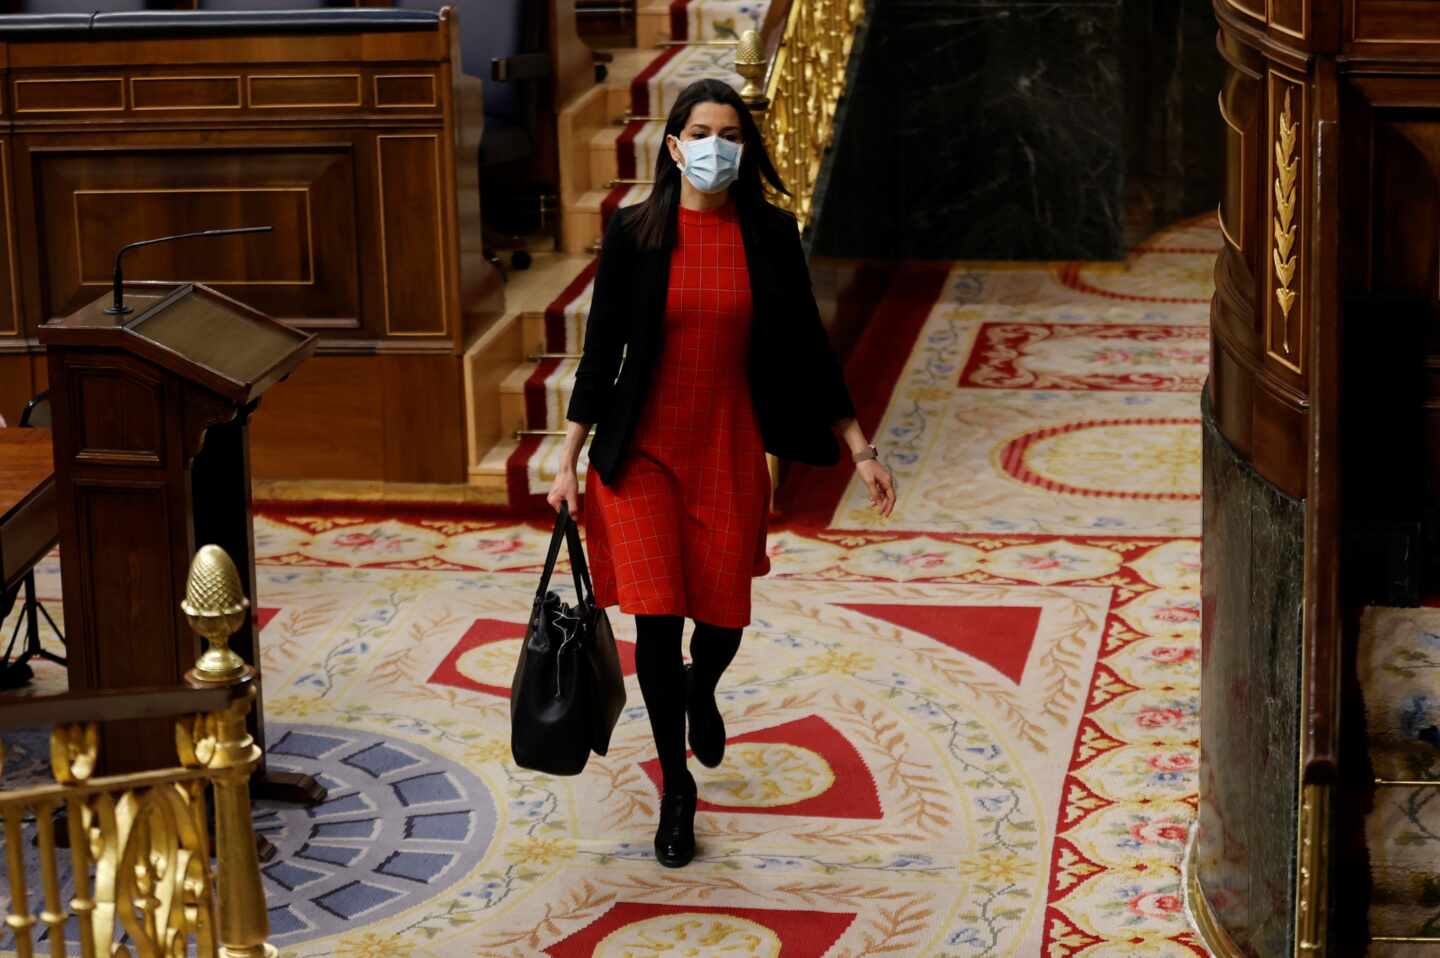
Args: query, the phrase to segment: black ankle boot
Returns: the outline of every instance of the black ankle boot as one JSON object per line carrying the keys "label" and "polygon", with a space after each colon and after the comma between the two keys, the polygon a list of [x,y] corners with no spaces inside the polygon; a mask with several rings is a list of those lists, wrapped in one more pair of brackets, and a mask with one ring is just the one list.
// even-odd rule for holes
{"label": "black ankle boot", "polygon": [[689,791],[666,792],[660,802],[660,818],[654,844],[656,860],[665,867],[676,868],[685,866],[693,859],[695,851],[694,824],[697,796],[693,788]]}
{"label": "black ankle boot", "polygon": [[703,702],[697,702],[694,692],[694,672],[692,664],[685,667],[686,701],[689,744],[697,760],[703,765],[710,768],[718,767],[723,759],[726,743],[726,736],[723,719],[712,695]]}

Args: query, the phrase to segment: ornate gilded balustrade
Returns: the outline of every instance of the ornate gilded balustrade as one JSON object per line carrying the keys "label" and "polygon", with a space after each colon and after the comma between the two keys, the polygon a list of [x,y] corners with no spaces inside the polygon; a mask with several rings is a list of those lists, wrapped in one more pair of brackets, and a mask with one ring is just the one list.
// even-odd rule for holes
{"label": "ornate gilded balustrade", "polygon": [[747,82],[741,93],[758,117],[773,163],[792,195],[772,198],[795,214],[803,230],[812,215],[816,187],[824,157],[833,142],[835,112],[845,89],[847,72],[854,42],[867,14],[864,0],[791,0],[783,25],[770,39],[748,30],[737,43],[736,70]]}
{"label": "ornate gilded balustrade", "polygon": [[[207,545],[194,557],[183,609],[193,627],[211,645],[187,676],[188,687],[36,697],[0,706],[0,728],[53,724],[50,746],[53,782],[0,792],[9,900],[6,924],[15,936],[15,953],[22,958],[41,952],[56,958],[66,956],[65,925],[74,916],[83,958],[172,958],[186,955],[255,958],[273,956],[251,816],[248,782],[262,755],[246,729],[246,718],[256,694],[256,672],[228,648],[228,638],[243,623],[247,608],[234,565],[221,548]],[[98,722],[103,721],[174,716],[178,766],[120,776],[98,776]],[[28,887],[27,857],[38,856],[39,889]],[[206,794],[213,795],[215,854],[212,863]],[[60,844],[69,844],[69,879],[64,880]]]}

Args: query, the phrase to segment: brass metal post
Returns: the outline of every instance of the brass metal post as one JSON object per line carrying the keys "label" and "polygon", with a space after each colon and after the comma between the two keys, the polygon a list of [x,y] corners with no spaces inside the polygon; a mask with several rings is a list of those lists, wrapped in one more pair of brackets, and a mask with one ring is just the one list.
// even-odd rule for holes
{"label": "brass metal post", "polygon": [[256,672],[228,647],[228,639],[243,623],[248,603],[243,595],[237,571],[227,553],[215,545],[202,546],[192,563],[182,608],[195,631],[209,640],[210,647],[185,678],[198,688],[219,685],[244,687],[227,709],[208,717],[205,728],[183,749],[213,772],[216,842],[220,953],[225,958],[273,958],[278,952],[267,942],[269,927],[251,814],[249,779],[261,761],[261,752],[246,728],[246,717],[256,696]]}
{"label": "brass metal post", "polygon": [[740,97],[754,110],[762,110],[768,105],[764,88],[760,85],[765,77],[768,64],[759,32],[747,29],[741,36],[736,46],[735,65],[736,73],[746,80],[740,92]]}

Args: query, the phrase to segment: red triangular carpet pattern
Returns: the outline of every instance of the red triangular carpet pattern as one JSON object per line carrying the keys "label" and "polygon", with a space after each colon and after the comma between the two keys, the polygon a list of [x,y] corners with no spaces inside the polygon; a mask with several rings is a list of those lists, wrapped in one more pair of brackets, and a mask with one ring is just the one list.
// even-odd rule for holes
{"label": "red triangular carpet pattern", "polygon": [[925,635],[955,650],[988,664],[1018,685],[1022,680],[1026,664],[1038,630],[1042,608],[1030,606],[972,606],[893,604],[847,604],[842,607]]}
{"label": "red triangular carpet pattern", "polygon": [[[510,696],[510,687],[480,681],[465,673],[460,664],[462,657],[473,650],[492,643],[525,637],[526,623],[485,618],[475,620],[459,641],[445,656],[428,679],[429,683],[449,686],[470,691],[482,692],[506,698]],[[617,639],[617,648],[624,676],[634,675],[635,670],[634,644]]]}
{"label": "red triangular carpet pattern", "polygon": [[[727,745],[727,754],[734,755],[737,746],[752,744],[775,744],[794,745],[814,753],[824,760],[835,778],[833,784],[823,793],[790,803],[765,806],[720,804],[700,799],[697,809],[733,813],[878,820],[884,817],[873,775],[856,748],[840,731],[823,718],[812,714],[804,718],[730,738]],[[747,768],[741,771],[723,763],[719,770],[701,775],[701,779],[723,779],[728,775],[765,776],[769,769]],[[658,758],[641,764],[659,792],[663,784]]]}

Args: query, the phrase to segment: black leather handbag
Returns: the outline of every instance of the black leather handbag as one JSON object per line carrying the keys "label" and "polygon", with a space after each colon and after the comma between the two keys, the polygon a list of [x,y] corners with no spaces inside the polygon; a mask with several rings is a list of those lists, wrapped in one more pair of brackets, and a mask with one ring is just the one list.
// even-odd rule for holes
{"label": "black leather handbag", "polygon": [[[610,738],[626,700],[623,677],[613,635],[605,611],[597,606],[577,527],[565,505],[561,506],[532,608],[530,622],[511,686],[511,747],[514,760],[520,767],[555,775],[573,775],[583,771],[591,751],[603,756],[608,750]],[[549,586],[562,542],[567,543],[576,590],[576,604],[568,605]]]}

